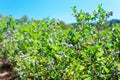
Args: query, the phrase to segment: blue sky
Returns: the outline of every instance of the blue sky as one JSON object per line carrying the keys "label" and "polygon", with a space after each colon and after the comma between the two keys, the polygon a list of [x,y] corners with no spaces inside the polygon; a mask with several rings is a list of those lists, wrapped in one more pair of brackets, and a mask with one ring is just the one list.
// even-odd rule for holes
{"label": "blue sky", "polygon": [[24,15],[28,15],[28,17],[38,19],[42,19],[47,17],[50,16],[50,18],[60,18],[58,19],[62,20],[67,23],[75,22],[75,20],[73,16],[72,17],[72,12],[70,7],[75,6],[77,6],[78,11],[79,10],[83,9],[81,10],[88,12],[92,12],[92,11],[97,9],[97,4],[102,3],[103,5],[102,7],[106,10],[112,10],[113,12],[114,13],[112,18],[119,19],[120,19],[120,8],[119,10],[120,4],[120,0],[0,0],[0,13],[1,13],[5,16],[12,15],[16,18],[19,18],[23,16]]}

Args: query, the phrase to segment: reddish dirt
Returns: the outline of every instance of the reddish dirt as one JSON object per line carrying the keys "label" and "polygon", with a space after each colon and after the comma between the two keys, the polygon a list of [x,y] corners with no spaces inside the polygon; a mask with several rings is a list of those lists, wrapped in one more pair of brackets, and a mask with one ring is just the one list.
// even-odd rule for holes
{"label": "reddish dirt", "polygon": [[14,72],[12,64],[11,64],[7,58],[0,58],[0,80],[14,80],[20,76],[14,76],[13,74]]}

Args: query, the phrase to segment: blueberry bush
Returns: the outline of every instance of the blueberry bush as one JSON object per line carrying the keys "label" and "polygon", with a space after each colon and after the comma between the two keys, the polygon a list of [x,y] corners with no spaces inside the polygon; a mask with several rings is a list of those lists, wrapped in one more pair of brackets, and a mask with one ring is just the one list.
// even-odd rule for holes
{"label": "blueberry bush", "polygon": [[120,78],[119,74],[120,66],[120,34],[119,36],[120,30],[120,26],[119,24],[115,26],[110,27],[108,26],[104,26],[104,24],[107,20],[109,17],[113,15],[113,11],[106,11],[102,8],[100,4],[98,6],[98,10],[93,10],[92,14],[84,12],[83,10],[77,11],[76,7],[72,7],[73,15],[76,19],[76,23],[74,25],[70,25],[67,29],[64,29],[64,26],[59,23],[61,22],[55,19],[46,18],[41,20],[33,20],[26,22],[17,22],[11,15],[0,19],[0,57],[5,57],[9,58],[12,63],[16,63],[15,68],[16,72],[20,75],[20,79],[43,80],[51,79],[60,80],[109,80],[116,77]]}

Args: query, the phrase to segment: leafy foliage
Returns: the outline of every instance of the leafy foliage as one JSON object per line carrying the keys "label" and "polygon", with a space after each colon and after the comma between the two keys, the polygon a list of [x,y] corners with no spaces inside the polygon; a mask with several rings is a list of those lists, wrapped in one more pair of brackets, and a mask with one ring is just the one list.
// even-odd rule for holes
{"label": "leafy foliage", "polygon": [[[40,21],[34,20],[30,22],[22,22],[18,23],[12,16],[10,16],[6,18],[2,18],[0,21],[0,56],[3,57],[8,57],[11,61],[12,62],[17,62],[15,69],[21,77],[21,79],[72,79],[70,80],[76,79],[85,80],[110,79],[115,75],[118,70],[119,57],[116,53],[120,51],[120,34],[119,36],[120,30],[120,25],[104,28],[103,29],[103,24],[107,19],[109,17],[112,15],[112,12],[106,12],[106,11],[102,9],[101,5],[98,5],[98,11],[93,11],[93,14],[86,13],[81,10],[82,11],[77,11],[75,6],[72,8],[73,12],[73,14],[76,18],[76,26],[69,25],[71,26],[67,30],[64,26],[62,22],[61,25],[58,20],[52,19],[47,18]],[[93,26],[90,24],[94,22],[97,22],[98,26]]]}

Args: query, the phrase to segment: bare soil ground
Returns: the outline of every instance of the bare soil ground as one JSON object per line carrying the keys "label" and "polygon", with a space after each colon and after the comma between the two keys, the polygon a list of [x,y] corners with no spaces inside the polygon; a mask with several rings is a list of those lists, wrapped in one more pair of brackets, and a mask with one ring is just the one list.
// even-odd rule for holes
{"label": "bare soil ground", "polygon": [[7,58],[0,58],[0,80],[15,80],[18,79],[16,78],[20,76],[16,75],[18,76],[13,75],[14,71],[13,66],[9,61]]}

